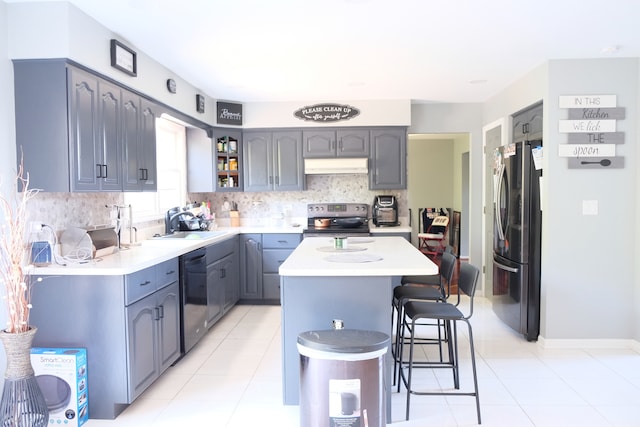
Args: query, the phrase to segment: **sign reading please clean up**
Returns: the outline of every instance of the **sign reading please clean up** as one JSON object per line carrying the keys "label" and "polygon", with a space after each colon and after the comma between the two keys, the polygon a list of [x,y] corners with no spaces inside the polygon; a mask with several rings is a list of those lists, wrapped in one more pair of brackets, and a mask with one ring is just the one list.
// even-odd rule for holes
{"label": "sign reading please clean up", "polygon": [[350,119],[356,117],[361,112],[356,108],[351,106],[331,103],[326,103],[302,107],[294,112],[294,116],[302,120],[318,122],[333,122]]}

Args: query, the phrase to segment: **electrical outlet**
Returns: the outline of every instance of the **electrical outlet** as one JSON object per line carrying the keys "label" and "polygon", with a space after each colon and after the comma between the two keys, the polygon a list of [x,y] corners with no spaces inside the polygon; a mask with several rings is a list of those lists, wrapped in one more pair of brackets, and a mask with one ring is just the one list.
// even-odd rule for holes
{"label": "electrical outlet", "polygon": [[41,230],[42,232],[42,222],[40,221],[30,221],[28,225],[28,229],[30,233],[39,233]]}

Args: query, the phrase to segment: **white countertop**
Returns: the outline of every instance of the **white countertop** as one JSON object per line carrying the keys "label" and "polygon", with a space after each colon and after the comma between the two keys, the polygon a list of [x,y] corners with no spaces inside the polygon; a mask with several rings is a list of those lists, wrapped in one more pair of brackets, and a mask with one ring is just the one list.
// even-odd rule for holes
{"label": "white countertop", "polygon": [[278,272],[282,276],[391,276],[416,275],[430,275],[438,273],[438,266],[402,237],[392,236],[382,237],[348,237],[347,249],[343,251],[332,250],[333,239],[325,237],[319,237],[305,238],[301,243],[280,267]]}
{"label": "white countertop", "polygon": [[216,230],[225,232],[217,237],[202,239],[151,239],[142,241],[140,245],[122,249],[116,253],[84,262],[65,265],[54,264],[44,267],[35,267],[29,272],[33,275],[51,276],[56,275],[124,275],[132,273],[184,254],[204,246],[220,242],[241,233],[302,233],[302,227],[284,226],[279,227],[261,226],[225,227]]}
{"label": "white countertop", "polygon": [[408,224],[408,221],[400,217],[399,225],[395,226],[376,226],[371,219],[369,222],[369,228],[370,232],[374,234],[395,233],[411,233],[412,229]]}

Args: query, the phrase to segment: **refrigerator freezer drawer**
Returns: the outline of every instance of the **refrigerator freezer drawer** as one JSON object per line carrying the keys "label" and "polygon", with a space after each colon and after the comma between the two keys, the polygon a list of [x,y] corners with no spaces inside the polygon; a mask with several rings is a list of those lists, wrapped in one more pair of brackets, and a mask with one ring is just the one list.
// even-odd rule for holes
{"label": "refrigerator freezer drawer", "polygon": [[515,330],[521,333],[526,333],[527,325],[527,298],[528,276],[528,265],[516,263],[494,255],[493,266],[493,284],[492,301],[493,309],[500,319]]}

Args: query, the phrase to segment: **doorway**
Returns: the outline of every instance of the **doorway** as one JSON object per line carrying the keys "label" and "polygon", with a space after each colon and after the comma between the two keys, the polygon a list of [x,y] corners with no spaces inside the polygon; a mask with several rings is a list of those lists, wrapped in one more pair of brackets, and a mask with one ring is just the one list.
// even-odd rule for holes
{"label": "doorway", "polygon": [[469,208],[469,162],[470,136],[467,132],[458,134],[408,134],[407,157],[407,200],[412,230],[412,243],[418,247],[417,236],[419,229],[419,209],[423,207],[447,208],[461,213],[460,234],[460,257],[469,258],[469,220],[468,216]]}

